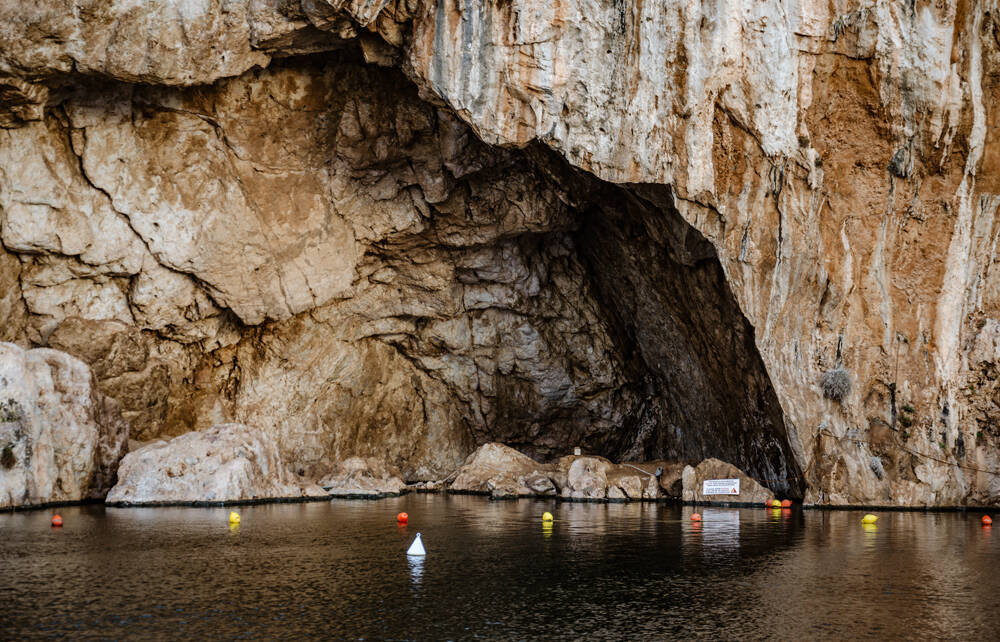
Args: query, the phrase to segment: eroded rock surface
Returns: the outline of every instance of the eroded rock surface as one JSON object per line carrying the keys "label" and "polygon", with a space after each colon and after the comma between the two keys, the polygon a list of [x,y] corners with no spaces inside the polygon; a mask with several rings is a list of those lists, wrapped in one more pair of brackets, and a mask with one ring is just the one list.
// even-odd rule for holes
{"label": "eroded rock surface", "polygon": [[553,467],[541,464],[514,449],[498,443],[486,443],[469,456],[458,472],[448,488],[453,492],[487,493],[496,498],[511,498],[520,496],[555,495],[557,490],[552,480]]}
{"label": "eroded rock surface", "polygon": [[96,380],[86,364],[70,355],[51,349],[26,350],[9,343],[0,343],[0,508],[103,498],[115,482],[119,462],[127,447],[128,426],[123,420],[116,402],[98,391]]}
{"label": "eroded rock surface", "polygon": [[289,472],[273,441],[264,431],[240,424],[221,424],[204,431],[190,432],[167,441],[160,440],[128,453],[119,466],[118,482],[107,496],[107,503],[124,505],[187,503],[213,503],[273,499],[323,498],[328,496],[323,489]]}
{"label": "eroded rock surface", "polygon": [[[274,0],[99,2],[71,11],[59,0],[39,0],[0,8],[0,313],[0,340],[65,349],[93,364],[103,390],[121,402],[136,438],[150,439],[234,420],[262,427],[297,472],[318,476],[349,456],[384,456],[410,480],[439,478],[456,468],[477,445],[498,439],[546,461],[578,445],[616,460],[731,460],[774,490],[822,503],[1000,503],[999,365],[993,328],[1000,320],[1000,289],[994,260],[1000,192],[1000,50],[996,0],[903,3],[878,0],[708,3],[458,3],[453,0],[348,1]],[[850,373],[851,389],[839,400],[823,396],[822,374],[841,366]]]}
{"label": "eroded rock surface", "polygon": [[352,457],[338,464],[332,472],[318,483],[332,496],[339,497],[379,498],[399,495],[406,490],[406,485],[399,470],[375,458]]}

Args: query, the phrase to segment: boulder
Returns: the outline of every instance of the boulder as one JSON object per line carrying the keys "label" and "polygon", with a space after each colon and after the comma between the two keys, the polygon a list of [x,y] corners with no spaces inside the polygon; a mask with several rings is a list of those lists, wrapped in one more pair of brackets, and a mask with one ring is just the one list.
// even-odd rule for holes
{"label": "boulder", "polygon": [[119,462],[127,447],[128,429],[116,402],[99,392],[91,370],[85,363],[60,351],[45,349],[25,350],[11,343],[0,343],[0,508],[103,498],[114,483]]}
{"label": "boulder", "polygon": [[553,480],[550,476],[540,472],[535,472],[522,478],[522,484],[529,494],[541,496],[553,496],[557,494],[557,488]]}
{"label": "boulder", "polygon": [[661,497],[661,488],[659,480],[655,477],[649,477],[646,484],[645,488],[643,489],[642,498],[649,500],[654,500]]}
{"label": "boulder", "polygon": [[610,501],[622,502],[627,501],[628,498],[626,494],[620,487],[613,485],[606,487],[606,499]]}
{"label": "boulder", "polygon": [[642,479],[636,475],[619,478],[617,485],[624,493],[627,498],[635,500],[639,500],[643,498],[644,485]]}
{"label": "boulder", "polygon": [[271,438],[261,430],[240,424],[231,423],[216,425],[207,430],[187,433],[168,441],[158,440],[126,455],[119,468],[119,481],[107,496],[107,503],[122,505],[190,503],[213,503],[290,498],[324,498],[329,495],[318,485],[306,482],[288,470]]}
{"label": "boulder", "polygon": [[563,498],[587,500],[603,499],[636,501],[661,499],[663,496],[681,498],[681,476],[685,463],[664,460],[636,463],[630,462],[615,464],[602,457],[571,455],[560,458],[556,471],[550,475]]}
{"label": "boulder", "polygon": [[377,498],[398,496],[406,491],[406,485],[399,470],[390,464],[375,458],[351,457],[337,465],[333,472],[318,483],[332,496],[338,497]]}
{"label": "boulder", "polygon": [[[682,499],[687,502],[715,502],[761,504],[774,499],[774,494],[731,464],[713,458],[702,461],[696,467],[686,466],[683,471],[682,480]],[[739,495],[704,495],[704,481],[713,479],[739,479]]]}
{"label": "boulder", "polygon": [[522,486],[519,481],[522,477],[510,472],[504,472],[491,477],[486,483],[487,490],[492,498],[497,499],[512,499],[516,498],[521,494]]}
{"label": "boulder", "polygon": [[668,462],[664,461],[655,463],[663,469],[658,481],[658,492],[662,495],[677,499],[681,499],[683,491],[683,484],[682,480],[683,472],[687,465],[683,462]]}
{"label": "boulder", "polygon": [[489,443],[482,446],[466,459],[450,488],[451,492],[484,493],[496,498],[505,498],[536,495],[555,495],[556,487],[551,478],[552,467],[538,463],[529,457],[500,443]]}
{"label": "boulder", "polygon": [[[607,473],[613,468],[613,464],[603,458],[597,457],[578,457],[573,460],[568,469],[566,486],[562,488],[562,497],[577,499],[604,499],[608,497],[608,480]],[[618,495],[619,490],[613,494]]]}

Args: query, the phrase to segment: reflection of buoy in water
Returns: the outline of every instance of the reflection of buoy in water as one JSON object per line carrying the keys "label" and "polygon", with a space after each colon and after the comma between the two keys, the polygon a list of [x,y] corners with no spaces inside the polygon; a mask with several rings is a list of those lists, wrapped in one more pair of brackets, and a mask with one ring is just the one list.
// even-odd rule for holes
{"label": "reflection of buoy in water", "polygon": [[701,521],[702,517],[699,513],[692,513],[690,517],[691,521]]}
{"label": "reflection of buoy in water", "polygon": [[875,524],[878,519],[878,516],[871,514],[867,514],[863,517],[862,522],[864,524]]}
{"label": "reflection of buoy in water", "polygon": [[397,516],[397,522],[400,524],[406,524],[408,521],[408,514],[405,512],[400,512]]}
{"label": "reflection of buoy in water", "polygon": [[989,515],[984,515],[981,521],[984,526],[988,526],[992,525],[993,520],[992,519]]}
{"label": "reflection of buoy in water", "polygon": [[240,524],[241,518],[239,514],[235,511],[231,511],[229,515],[229,524],[234,525]]}
{"label": "reflection of buoy in water", "polygon": [[774,499],[771,503],[771,507],[774,508],[780,508],[782,504],[780,500]]}
{"label": "reflection of buoy in water", "polygon": [[425,550],[421,538],[421,534],[418,532],[407,552],[407,555],[416,556],[425,556]]}
{"label": "reflection of buoy in water", "polygon": [[411,573],[411,578],[415,584],[420,584],[422,576],[423,570],[424,557],[420,556],[411,556],[407,558]]}
{"label": "reflection of buoy in water", "polygon": [[63,525],[63,521],[60,515],[57,514],[52,517],[51,522],[51,527],[60,527]]}
{"label": "reflection of buoy in water", "polygon": [[545,522],[551,522],[554,520],[553,515],[549,512],[544,512],[542,516],[542,521]]}
{"label": "reflection of buoy in water", "polygon": [[792,505],[792,501],[787,499],[780,501],[781,508],[790,508]]}
{"label": "reflection of buoy in water", "polygon": [[877,525],[873,523],[863,523],[862,526],[863,530],[867,533],[873,533],[877,532]]}

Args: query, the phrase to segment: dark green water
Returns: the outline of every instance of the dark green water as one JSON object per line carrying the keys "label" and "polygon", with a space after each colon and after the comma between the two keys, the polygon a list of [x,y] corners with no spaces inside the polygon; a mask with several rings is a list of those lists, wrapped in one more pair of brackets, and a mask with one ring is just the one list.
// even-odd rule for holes
{"label": "dark green water", "polygon": [[[479,497],[412,495],[401,499],[241,507],[242,525],[232,531],[227,522],[228,508],[111,509],[97,506],[59,509],[66,526],[54,530],[47,525],[53,510],[0,515],[0,638],[134,638],[521,639],[657,639],[699,636],[733,639],[898,638],[996,639],[1000,627],[1000,535],[980,526],[978,514],[882,513],[876,530],[864,530],[860,513],[706,508],[700,526],[687,519],[693,509],[666,505],[559,504],[538,501],[494,502]],[[427,558],[408,559],[404,551],[417,531],[423,534]],[[548,509],[557,517],[552,529],[543,528],[539,516]],[[408,527],[397,527],[394,515],[403,509],[411,515]]]}

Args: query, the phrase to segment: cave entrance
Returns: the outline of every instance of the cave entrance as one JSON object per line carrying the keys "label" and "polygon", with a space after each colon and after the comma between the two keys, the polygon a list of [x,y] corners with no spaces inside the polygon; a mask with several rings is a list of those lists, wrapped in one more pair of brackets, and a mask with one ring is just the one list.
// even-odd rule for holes
{"label": "cave entrance", "polygon": [[[385,140],[397,140],[386,159],[368,151],[363,138],[342,154],[358,176],[406,175],[415,166],[432,179],[416,180],[423,196],[441,192],[424,204],[427,226],[379,239],[376,255],[393,266],[399,283],[421,284],[398,293],[419,314],[402,315],[413,331],[379,337],[402,352],[416,369],[445,384],[452,401],[461,400],[472,444],[498,440],[541,459],[555,458],[577,445],[616,461],[666,459],[696,462],[713,456],[733,464],[780,494],[800,498],[804,486],[789,443],[782,409],[755,344],[754,331],[732,294],[713,246],[677,213],[668,187],[612,185],[576,168],[540,143],[520,150],[488,146],[454,116],[437,109],[432,113],[399,71],[355,64],[349,51],[276,63],[323,74],[328,66],[346,66],[372,90],[350,95],[373,104]],[[437,291],[422,264],[436,264],[454,266],[457,280]],[[401,133],[395,123],[424,122],[418,136],[408,124]],[[474,329],[469,341],[458,340],[460,326]],[[412,253],[427,255],[415,264]]]}
{"label": "cave entrance", "polygon": [[713,457],[732,463],[777,493],[798,498],[804,490],[801,472],[790,447],[782,409],[754,341],[754,328],[744,316],[728,284],[714,247],[673,208],[669,188],[644,186],[636,190],[606,184],[592,192],[574,239],[608,328],[620,352],[629,381],[642,399],[618,434],[600,446],[610,457],[618,459],[677,459],[693,461]]}
{"label": "cave entrance", "polygon": [[[608,415],[589,419],[543,411],[523,393],[524,381],[506,378],[518,384],[499,387],[498,412],[489,435],[543,459],[556,457],[573,444],[616,461],[682,460],[694,463],[713,457],[732,463],[780,495],[799,498],[804,490],[802,475],[788,440],[783,411],[755,343],[754,328],[744,316],[730,288],[713,245],[678,214],[668,186],[615,186],[574,168],[554,152],[537,146],[525,151],[535,169],[549,178],[553,188],[571,197],[576,219],[569,236],[582,272],[582,300],[594,302],[603,332],[614,346],[606,354],[606,371],[613,371],[619,386],[603,406],[613,406],[613,420],[607,423]],[[565,244],[566,238],[557,232],[547,242]],[[545,449],[546,439],[558,447]]]}

